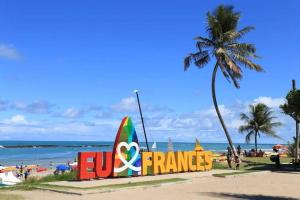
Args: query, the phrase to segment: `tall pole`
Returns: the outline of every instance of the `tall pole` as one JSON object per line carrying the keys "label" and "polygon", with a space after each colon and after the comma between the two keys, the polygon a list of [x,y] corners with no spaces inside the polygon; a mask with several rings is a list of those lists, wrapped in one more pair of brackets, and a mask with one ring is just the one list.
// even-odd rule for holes
{"label": "tall pole", "polygon": [[145,140],[147,147],[148,152],[150,151],[149,148],[148,142],[146,134],[145,126],[144,125],[144,121],[141,108],[139,97],[138,92],[138,90],[133,91],[137,94],[136,95],[138,103],[140,115],[143,129]]}
{"label": "tall pole", "polygon": [[[299,120],[297,119],[297,115],[296,117],[296,156],[295,160],[298,165],[299,162]],[[294,91],[296,91],[296,81],[294,80],[292,80],[292,86]]]}

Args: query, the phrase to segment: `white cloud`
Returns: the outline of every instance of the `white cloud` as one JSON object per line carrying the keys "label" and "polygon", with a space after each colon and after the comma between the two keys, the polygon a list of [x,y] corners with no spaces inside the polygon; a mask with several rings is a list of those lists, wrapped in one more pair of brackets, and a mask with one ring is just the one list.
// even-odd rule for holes
{"label": "white cloud", "polygon": [[136,99],[133,97],[126,97],[128,98],[123,98],[119,103],[112,106],[112,109],[118,112],[134,112],[138,111],[138,105]]}
{"label": "white cloud", "polygon": [[27,104],[27,103],[21,101],[13,102],[11,105],[11,106],[13,109],[25,111],[25,112],[33,114],[47,114],[51,112],[50,108],[54,106],[46,101],[38,100],[36,100],[31,103]]}
{"label": "white cloud", "polygon": [[[172,137],[178,140],[186,140],[200,135],[205,142],[227,142],[225,137],[214,107],[210,108],[189,113],[177,114],[172,113],[163,117],[150,117],[146,118],[146,127],[151,132],[156,133],[157,137],[162,138]],[[291,138],[292,132],[290,126],[291,121],[278,110],[280,109],[275,109],[278,106],[282,103],[282,98],[277,98],[273,99],[268,97],[259,97],[259,98],[246,102],[238,102],[232,105],[220,105],[219,108],[226,125],[231,135],[234,142],[244,142],[244,136],[238,133],[238,127],[244,123],[240,119],[240,112],[248,112],[248,108],[249,102],[263,102],[274,109],[274,115],[277,117],[276,121],[285,122],[283,127],[277,129],[277,133],[284,138]],[[266,141],[272,141],[272,138],[267,138]],[[161,133],[166,133],[162,135]]]}
{"label": "white cloud", "polygon": [[38,121],[34,122],[28,120],[23,116],[14,116],[14,117],[1,121],[0,126],[0,139],[12,140],[23,140],[25,134],[27,140],[89,140],[89,141],[93,140],[104,141],[113,140],[120,124],[122,120],[103,120],[93,123],[94,122],[76,121],[70,121],[62,120],[64,121],[51,122],[43,120]]}
{"label": "white cloud", "polygon": [[61,116],[63,117],[70,118],[78,118],[83,116],[85,112],[83,111],[85,110],[82,110],[74,108],[71,108],[67,109],[64,113],[63,112]]}
{"label": "white cloud", "polygon": [[[130,113],[134,112],[138,113],[138,103],[136,99],[136,98],[131,96],[131,97],[124,98],[118,103],[112,106],[111,107],[113,111],[120,112],[130,112]],[[165,106],[160,106],[152,105],[145,103],[144,103],[141,105],[143,112],[148,112],[148,114],[153,114],[166,113],[173,112],[173,109],[170,108]]]}
{"label": "white cloud", "polygon": [[[108,140],[113,140],[121,122],[120,116],[125,114],[130,114],[136,127],[138,135],[143,140],[141,121],[138,112],[138,106],[134,97],[123,98],[118,104],[111,107],[90,109],[86,108],[79,109],[71,107],[57,114],[61,118],[57,118],[44,121],[41,119],[38,121],[32,121],[28,119],[23,115],[19,114],[0,121],[0,139],[3,138],[15,137],[15,133],[21,134],[28,133],[32,139],[36,139],[41,134],[48,138],[55,139],[61,139],[62,135],[66,139],[73,139],[72,134],[75,134],[78,139],[83,138],[90,140],[96,137],[100,140],[104,138]],[[197,137],[204,142],[226,142],[222,128],[213,106],[206,109],[183,113],[175,112],[169,112],[168,109],[150,109],[145,105],[145,111],[144,115],[146,130],[152,140],[161,141],[166,141],[169,136],[176,141],[193,141],[193,138]],[[294,134],[294,122],[288,117],[279,112],[275,107],[281,104],[281,98],[260,97],[246,102],[237,102],[232,105],[221,105],[219,107],[225,122],[234,142],[244,142],[244,136],[238,133],[238,128],[242,123],[239,116],[241,112],[248,112],[248,105],[251,103],[263,102],[275,109],[274,115],[278,117],[278,121],[284,122],[285,126],[277,130],[279,135],[289,140]],[[40,103],[33,103],[29,104],[18,102],[15,103],[13,112],[17,110],[27,111],[29,113],[29,108],[36,108],[35,111],[44,110],[44,104]],[[91,115],[87,116],[89,112],[96,112]],[[46,117],[53,117],[53,115],[45,116]],[[271,141],[269,138],[264,141]],[[34,112],[40,114],[44,112]],[[264,143],[263,136],[261,142]],[[85,121],[78,121],[80,119]]]}
{"label": "white cloud", "polygon": [[4,119],[3,122],[3,123],[8,124],[17,125],[21,124],[22,125],[29,124],[28,122],[23,115],[15,115],[8,119]]}
{"label": "white cloud", "polygon": [[5,44],[1,43],[3,44],[0,44],[0,57],[7,59],[13,60],[17,60],[21,58],[20,54],[18,52],[14,47],[13,45],[9,45]]}
{"label": "white cloud", "polygon": [[284,98],[273,98],[264,96],[260,96],[262,97],[259,97],[253,100],[254,105],[255,104],[259,103],[263,103],[272,108],[277,108],[282,104],[284,104]]}
{"label": "white cloud", "polygon": [[[226,116],[232,116],[233,114],[232,110],[228,109],[225,105],[220,105],[218,106],[220,111],[221,115],[225,117]],[[207,115],[205,116],[217,117],[217,115],[216,111],[214,107],[211,107],[211,108],[205,111],[202,111],[202,114]]]}

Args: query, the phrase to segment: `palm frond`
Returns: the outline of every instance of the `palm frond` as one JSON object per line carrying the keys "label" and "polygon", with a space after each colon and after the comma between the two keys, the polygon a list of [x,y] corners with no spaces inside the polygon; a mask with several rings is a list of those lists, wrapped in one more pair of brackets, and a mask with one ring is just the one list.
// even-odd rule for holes
{"label": "palm frond", "polygon": [[226,54],[224,54],[224,61],[226,64],[227,68],[230,68],[228,69],[237,75],[241,74],[241,69],[230,57]]}
{"label": "palm frond", "polygon": [[250,131],[246,136],[245,138],[245,142],[248,143],[252,140],[251,139],[255,134],[255,132],[254,131]]}
{"label": "palm frond", "polygon": [[248,123],[249,123],[250,119],[248,115],[247,117],[247,114],[243,113],[240,114],[240,119]]}
{"label": "palm frond", "polygon": [[253,131],[255,127],[251,126],[253,125],[247,124],[245,125],[243,125],[239,127],[239,131],[240,133]]}
{"label": "palm frond", "polygon": [[234,54],[240,55],[245,57],[249,57],[258,58],[258,57],[256,54],[255,56],[256,48],[253,44],[245,43],[232,43],[227,45],[226,44],[226,48]]}
{"label": "palm frond", "polygon": [[203,41],[197,41],[196,43],[196,47],[199,51],[203,51],[204,48],[210,48],[211,46],[211,44]]}
{"label": "palm frond", "polygon": [[240,74],[241,72],[241,70],[239,66],[237,66],[235,62],[229,57],[224,49],[220,47],[221,48],[219,48],[215,51],[215,55],[219,63],[223,65],[224,68],[228,68],[233,72],[237,74]]}
{"label": "palm frond", "polygon": [[[238,80],[239,79],[243,78],[242,77],[242,73],[240,72],[241,73],[236,73],[229,69],[227,69],[227,71],[230,77],[233,82],[235,87],[237,88],[241,88],[240,87]],[[241,72],[241,69],[240,70]]]}
{"label": "palm frond", "polygon": [[198,41],[205,42],[212,45],[213,46],[215,44],[213,40],[203,37],[199,36],[195,37],[194,39]]}
{"label": "palm frond", "polygon": [[184,70],[186,71],[190,66],[192,62],[199,68],[201,68],[210,61],[210,57],[209,56],[208,51],[200,51],[202,52],[193,53],[189,54],[184,60]]}
{"label": "palm frond", "polygon": [[263,68],[259,65],[254,63],[250,60],[243,56],[236,54],[234,54],[234,60],[235,60],[243,64],[244,64],[244,66],[252,70],[259,71],[257,72],[262,72],[263,70]]}
{"label": "palm frond", "polygon": [[238,88],[240,87],[238,81],[238,79],[241,79],[241,74],[236,74],[227,67],[225,66],[227,65],[221,62],[219,62],[219,64],[223,74],[228,82],[231,83],[231,81],[233,82],[235,87]]}
{"label": "palm frond", "polygon": [[193,54],[189,54],[186,58],[185,56],[184,63],[184,71],[185,71],[190,67],[193,57],[192,59]]}
{"label": "palm frond", "polygon": [[243,37],[243,36],[255,28],[252,26],[248,26],[238,31],[234,30],[230,30],[225,33],[224,34],[225,41],[234,41],[238,40]]}

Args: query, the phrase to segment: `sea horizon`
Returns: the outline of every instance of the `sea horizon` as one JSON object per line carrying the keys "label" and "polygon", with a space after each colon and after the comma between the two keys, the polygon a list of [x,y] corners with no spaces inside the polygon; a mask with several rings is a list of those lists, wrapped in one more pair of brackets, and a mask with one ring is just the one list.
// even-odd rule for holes
{"label": "sea horizon", "polygon": [[[0,140],[0,146],[2,142],[114,142],[114,140],[16,140],[10,139],[12,140]],[[200,140],[201,143],[206,144],[228,144],[228,142],[202,142],[202,140]],[[172,143],[191,143],[195,144],[195,141],[187,142],[189,141],[180,141],[174,140],[176,141],[172,141]],[[148,140],[148,143],[160,142],[163,143],[168,143],[168,141],[167,140],[161,141],[152,140]],[[247,143],[245,142],[234,142],[234,144],[245,144],[254,145],[254,142]],[[273,145],[278,144],[278,143],[272,142],[265,142],[260,144],[267,145]],[[280,143],[281,144],[285,145],[288,143]],[[145,143],[144,141],[140,141],[140,143]]]}
{"label": "sea horizon", "polygon": [[[0,165],[6,166],[25,165],[38,165],[48,167],[51,165],[55,166],[59,164],[65,164],[68,162],[74,162],[77,158],[78,152],[95,151],[112,151],[114,143],[113,141],[33,141],[25,140],[21,141],[12,140],[8,141],[0,141]],[[228,143],[208,143],[202,142],[201,144],[205,150],[214,152],[215,153],[225,153]],[[173,142],[174,151],[189,151],[194,149],[195,142]],[[157,146],[156,151],[162,151],[164,152],[168,150],[168,142],[156,142]],[[264,151],[272,151],[273,144],[258,144],[258,148]],[[235,143],[236,146],[239,145],[241,146],[242,150],[249,150],[254,148],[254,144],[239,143]],[[146,147],[146,142],[140,142],[140,147]],[[149,142],[149,147],[151,148],[154,142]]]}

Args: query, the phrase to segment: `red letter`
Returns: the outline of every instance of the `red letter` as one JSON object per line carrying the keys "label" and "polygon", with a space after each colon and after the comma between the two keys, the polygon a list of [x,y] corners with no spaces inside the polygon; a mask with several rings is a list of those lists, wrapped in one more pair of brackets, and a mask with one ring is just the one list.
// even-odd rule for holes
{"label": "red letter", "polygon": [[[78,173],[77,175],[79,180],[90,179],[92,179],[96,177],[95,168],[96,152],[79,152],[78,155]],[[91,159],[92,157],[93,161],[94,162],[89,162],[88,160],[89,158]]]}
{"label": "red letter", "polygon": [[112,171],[112,152],[97,152],[96,159],[96,173],[97,177],[105,178],[111,175]]}

